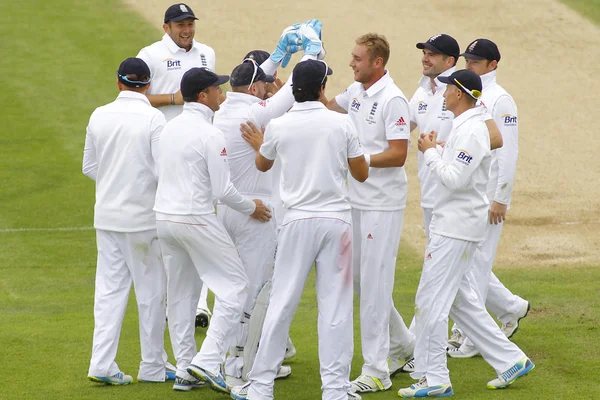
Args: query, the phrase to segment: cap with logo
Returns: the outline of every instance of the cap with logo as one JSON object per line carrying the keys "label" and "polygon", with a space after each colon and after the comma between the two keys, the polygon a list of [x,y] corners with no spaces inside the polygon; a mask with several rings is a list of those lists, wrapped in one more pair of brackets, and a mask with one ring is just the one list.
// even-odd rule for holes
{"label": "cap with logo", "polygon": [[244,58],[244,60],[249,59],[256,61],[258,65],[260,65],[267,60],[270,56],[270,55],[267,51],[261,50],[253,50],[248,53]]}
{"label": "cap with logo", "polygon": [[271,75],[266,75],[265,73],[256,61],[248,58],[244,60],[244,62],[234,68],[231,74],[231,79],[230,83],[232,87],[241,86],[247,86],[259,81],[263,81],[269,83],[275,81],[275,77]]}
{"label": "cap with logo", "polygon": [[206,89],[212,86],[218,86],[229,81],[229,76],[223,75],[218,75],[208,69],[195,67],[189,70],[182,77],[180,88],[183,97],[189,97]]}
{"label": "cap with logo", "polygon": [[431,37],[425,42],[421,42],[416,44],[417,49],[424,49],[426,48],[436,53],[455,57],[457,60],[459,56],[460,50],[458,43],[454,38],[449,35],[445,34],[438,34]]}
{"label": "cap with logo", "polygon": [[164,23],[167,23],[171,21],[176,22],[181,21],[185,19],[192,19],[197,20],[193,11],[190,7],[183,3],[179,3],[171,5],[166,11],[164,18]]}
{"label": "cap with logo", "polygon": [[479,60],[500,61],[501,56],[498,48],[496,44],[490,40],[481,38],[475,40],[468,45],[465,52],[459,55],[469,59]]}
{"label": "cap with logo", "polygon": [[[134,87],[138,88],[149,84],[151,80],[151,75],[149,67],[143,59],[130,57],[124,60],[120,65],[117,74],[120,82],[129,87]],[[126,76],[130,74],[130,78]]]}
{"label": "cap with logo", "polygon": [[477,100],[481,95],[482,87],[482,83],[480,77],[475,73],[469,70],[463,69],[455,72],[448,76],[438,76],[438,80],[443,83],[457,86],[460,90],[469,95],[473,98]]}
{"label": "cap with logo", "polygon": [[325,61],[309,59],[298,63],[293,70],[292,83],[293,87],[298,90],[315,88],[319,88],[324,82],[326,77],[333,74],[333,70],[329,67]]}

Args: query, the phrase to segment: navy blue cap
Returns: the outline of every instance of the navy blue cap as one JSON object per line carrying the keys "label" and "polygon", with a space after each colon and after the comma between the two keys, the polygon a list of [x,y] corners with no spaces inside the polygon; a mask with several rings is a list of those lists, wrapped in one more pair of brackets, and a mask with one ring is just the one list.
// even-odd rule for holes
{"label": "navy blue cap", "polygon": [[496,44],[490,40],[482,38],[475,40],[468,45],[464,53],[459,55],[469,59],[479,60],[500,61],[501,56],[498,48]]}
{"label": "navy blue cap", "polygon": [[189,97],[212,86],[218,86],[229,81],[229,76],[223,75],[218,75],[206,68],[200,68],[196,67],[189,70],[183,75],[180,86],[181,92],[183,97]]}
{"label": "navy blue cap", "polygon": [[130,57],[124,60],[120,65],[117,74],[120,82],[129,87],[134,87],[138,88],[149,84],[151,80],[151,75],[149,67],[143,59]]}
{"label": "navy blue cap", "polygon": [[270,56],[270,55],[267,51],[261,50],[253,50],[248,53],[244,58],[244,60],[249,59],[256,61],[258,65],[262,65]]}
{"label": "navy blue cap", "polygon": [[193,11],[190,7],[183,3],[179,3],[171,5],[166,11],[164,19],[164,23],[168,23],[170,21],[176,22],[181,21],[185,19],[192,19],[197,20]]}
{"label": "navy blue cap", "polygon": [[436,53],[443,54],[455,57],[455,59],[458,59],[460,50],[458,43],[454,38],[449,35],[445,34],[438,34],[431,37],[425,42],[421,42],[416,44],[417,49],[422,49],[426,48]]}
{"label": "navy blue cap", "polygon": [[232,87],[239,86],[247,86],[259,81],[270,83],[275,81],[275,77],[271,75],[267,75],[259,65],[258,63],[251,59],[247,59],[241,64],[235,67],[231,74],[231,79],[230,83]]}
{"label": "navy blue cap", "polygon": [[326,77],[333,74],[333,70],[323,61],[310,59],[298,63],[293,70],[292,82],[292,86],[297,89],[320,87],[323,83]]}
{"label": "navy blue cap", "polygon": [[442,76],[438,76],[437,78],[440,82],[457,86],[461,90],[469,95],[476,100],[480,98],[482,89],[482,85],[481,78],[474,72],[469,70],[463,69],[464,70],[459,70],[446,77]]}

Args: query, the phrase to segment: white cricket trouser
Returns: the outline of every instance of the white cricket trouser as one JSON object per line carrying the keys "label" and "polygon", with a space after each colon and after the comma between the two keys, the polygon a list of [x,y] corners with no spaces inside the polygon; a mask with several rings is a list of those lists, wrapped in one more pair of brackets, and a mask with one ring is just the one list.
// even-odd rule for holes
{"label": "white cricket trouser", "polygon": [[426,234],[426,238],[429,238],[430,233],[429,228],[431,223],[433,211],[433,208],[422,208],[423,213],[423,217],[424,229]]}
{"label": "white cricket trouser", "polygon": [[201,288],[200,291],[200,295],[197,307],[197,314],[201,311],[209,311],[208,302],[207,304],[208,291],[208,287],[202,283],[202,280],[200,283]]}
{"label": "white cricket trouser", "polygon": [[[390,311],[394,308],[392,298],[396,261],[403,222],[404,210],[392,211],[372,211],[352,209],[353,231],[353,249],[354,289],[360,300],[360,317],[362,348],[364,363],[362,369],[362,374],[376,377],[381,379],[389,376],[389,370],[387,361],[390,350],[390,314],[395,315],[393,319],[394,336],[398,338],[394,343],[396,353],[412,346],[412,341],[403,344],[399,343],[402,339],[412,338],[412,334],[406,330],[406,326],[403,321],[399,323],[397,311]],[[397,331],[407,331],[399,335]]]}
{"label": "white cricket trouser", "polygon": [[[470,272],[473,276],[476,287],[481,297],[490,311],[497,316],[499,314],[509,321],[517,313],[523,308],[526,301],[517,296],[513,295],[504,286],[495,276],[492,271],[493,265],[500,239],[503,226],[503,223],[496,224],[487,223],[484,242],[480,243],[475,252],[473,259],[473,265]],[[494,293],[491,297],[489,294],[490,283],[493,275],[494,279]],[[467,346],[472,345],[471,340],[466,340]],[[453,329],[458,328],[462,328],[457,324]],[[507,312],[510,307],[511,314]],[[492,302],[487,300],[491,298]]]}
{"label": "white cricket trouser", "polygon": [[276,373],[284,358],[290,326],[301,297],[305,283],[314,263],[316,263],[316,289],[318,305],[318,327],[320,368],[322,383],[322,400],[347,400],[347,394],[350,389],[349,376],[353,350],[353,313],[352,256],[352,228],[350,224],[338,219],[326,218],[307,218],[292,221],[283,225],[279,236],[271,296],[263,328],[260,344],[254,365],[249,375],[251,383],[248,399],[255,400],[273,399],[273,387]]}
{"label": "white cricket trouser", "polygon": [[[259,293],[263,286],[271,277],[273,273],[275,253],[277,241],[277,225],[274,217],[268,222],[264,223],[236,211],[224,205],[219,205],[217,209],[218,213],[218,218],[230,236],[237,249],[249,281],[248,286],[248,294],[244,309],[244,314],[236,327],[235,337],[232,343],[232,347],[243,348],[247,342],[248,334],[249,319],[252,313]],[[243,356],[234,356],[230,354],[227,358],[225,369],[227,375],[241,378],[243,363]],[[268,199],[262,199],[265,204],[271,208]],[[251,198],[258,198],[256,195]]]}
{"label": "white cricket trouser", "polygon": [[164,301],[166,288],[165,272],[160,257],[160,250],[156,230],[128,233],[96,230],[98,254],[95,286],[94,315],[95,322],[92,355],[88,375],[105,377],[113,375],[121,371],[115,361],[122,323],[127,305],[129,293],[133,282],[138,309],[141,351],[142,359],[137,379],[153,381],[165,381],[164,339],[166,318]]}
{"label": "white cricket trouser", "polygon": [[517,295],[515,295],[502,284],[492,271],[489,282],[489,287],[486,302],[486,307],[504,324],[514,319],[517,314],[526,307],[527,301]]}
{"label": "white cricket trouser", "polygon": [[[214,214],[191,216],[172,215],[157,213],[157,229],[167,276],[167,305],[171,340],[179,345],[172,347],[176,357],[178,372],[185,372],[190,362],[214,374],[218,373],[223,362],[236,324],[240,321],[246,297],[248,280],[236,249],[227,233]],[[201,279],[215,295],[215,305],[212,319],[200,351],[196,352],[195,329],[196,306],[199,293],[197,288]]]}
{"label": "white cricket trouser", "polygon": [[415,371],[411,375],[415,380],[425,376],[430,386],[450,383],[446,352],[448,319],[449,315],[459,324],[477,347],[486,361],[500,374],[508,369],[525,356],[519,348],[505,337],[486,310],[476,289],[470,270],[477,243],[442,236],[432,233],[427,244],[421,277],[416,296],[415,331],[416,335],[415,358]]}

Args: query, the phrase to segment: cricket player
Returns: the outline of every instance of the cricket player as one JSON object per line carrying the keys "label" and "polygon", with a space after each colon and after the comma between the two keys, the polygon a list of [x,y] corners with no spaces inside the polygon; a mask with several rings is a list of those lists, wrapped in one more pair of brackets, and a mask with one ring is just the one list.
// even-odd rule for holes
{"label": "cricket player", "polygon": [[[446,141],[451,130],[454,115],[447,109],[443,95],[446,85],[440,81],[439,77],[447,76],[455,72],[455,67],[460,51],[458,43],[454,38],[446,34],[436,34],[425,41],[416,44],[416,48],[422,50],[422,58],[423,76],[419,82],[419,86],[410,101],[411,111],[411,132],[418,130],[419,136],[433,131],[437,133],[437,140],[442,143]],[[429,227],[431,220],[433,206],[436,196],[437,183],[435,177],[424,162],[423,154],[418,151],[418,175],[420,184],[421,204],[423,215],[423,225],[427,237],[429,237]],[[502,146],[502,138],[492,118],[488,116],[486,122],[490,135],[492,149]],[[414,360],[409,362],[402,366],[402,361],[390,356],[390,372],[394,373],[398,371],[411,372],[414,367]],[[455,330],[449,343],[454,343],[461,338],[460,331]]]}
{"label": "cricket player", "polygon": [[265,132],[265,141],[256,157],[256,167],[263,172],[271,169],[276,158],[281,158],[281,197],[287,209],[279,236],[272,291],[257,356],[247,385],[232,388],[232,399],[273,400],[273,383],[277,370],[284,357],[288,332],[312,266],[316,262],[316,282],[318,305],[319,356],[324,400],[360,399],[359,395],[350,392],[349,377],[353,346],[352,224],[351,208],[346,187],[348,170],[357,182],[366,181],[368,169],[355,128],[347,117],[328,110],[323,103],[327,77],[332,71],[323,60],[307,60],[297,64],[293,73],[293,92],[296,103],[287,114],[272,121]]}
{"label": "cricket player", "polygon": [[[185,103],[183,112],[167,123],[159,145],[161,156],[155,206],[158,236],[167,275],[167,305],[171,341],[177,342],[173,347],[177,363],[177,370],[174,390],[189,391],[205,380],[215,391],[228,392],[229,388],[221,371],[230,339],[240,318],[247,295],[248,280],[236,248],[215,214],[215,202],[219,201],[240,212],[267,223],[271,213],[261,200],[251,200],[241,195],[231,183],[225,141],[222,132],[210,123],[214,112],[219,109],[221,90],[219,86],[229,80],[229,76],[221,76],[203,68],[192,68],[182,77],[181,90]],[[216,295],[214,314],[201,349],[197,354],[194,333],[195,311],[199,293],[197,289],[201,279]]]}
{"label": "cricket player", "polygon": [[399,389],[399,397],[411,398],[420,397],[450,397],[453,393],[446,362],[447,328],[449,315],[462,327],[481,352],[484,358],[496,371],[498,376],[486,384],[489,389],[505,388],[534,368],[534,364],[516,345],[508,340],[487,312],[469,272],[478,243],[484,239],[488,215],[489,204],[485,192],[489,180],[491,161],[490,138],[484,119],[485,108],[475,106],[482,89],[481,79],[472,71],[461,70],[437,79],[447,85],[444,94],[447,109],[453,113],[452,129],[440,154],[436,146],[436,136],[434,132],[419,139],[418,148],[424,155],[425,162],[437,180],[437,186],[429,237],[420,281],[415,299],[416,321],[415,371],[410,375],[420,381],[407,388]]}
{"label": "cricket player", "polygon": [[[240,131],[240,124],[249,122],[257,126],[265,126],[274,118],[281,116],[290,109],[294,102],[291,84],[292,77],[271,97],[267,100],[267,84],[275,82],[275,76],[264,73],[263,65],[273,74],[282,61],[275,62],[269,53],[260,67],[254,58],[247,58],[231,72],[231,91],[227,94],[227,98],[215,115],[213,124],[224,133],[231,172],[232,183],[242,194],[261,200],[272,207],[272,200],[274,176],[271,172],[263,173],[255,168],[256,149],[247,142]],[[266,307],[259,307],[254,314],[255,305],[260,292],[264,290],[263,296],[267,301],[270,285],[265,286],[272,276],[277,242],[277,228],[276,217],[268,223],[261,223],[222,204],[217,207],[217,216],[235,243],[249,280],[248,295],[244,310],[244,315],[239,324],[225,365],[226,379],[232,384],[240,385],[244,383],[258,347]],[[306,49],[303,59],[316,59],[323,49],[320,41],[321,23],[315,19],[302,23],[298,33],[304,37],[303,44]],[[277,377],[281,378],[291,375],[291,367],[286,365],[279,368]],[[281,52],[285,53],[289,48],[285,34],[287,27],[278,44]],[[307,36],[309,28],[311,32],[312,41]],[[294,348],[292,344],[287,347],[293,352]],[[277,48],[273,54],[279,53]]]}
{"label": "cricket player", "polygon": [[118,96],[116,100],[95,110],[91,116],[87,128],[83,161],[83,173],[96,182],[96,199],[94,216],[98,253],[95,285],[93,349],[88,376],[91,381],[113,385],[123,385],[132,383],[132,377],[123,373],[115,362],[121,328],[131,287],[133,281],[138,306],[142,360],[137,381],[152,382],[163,382],[167,379],[174,380],[174,374],[165,372],[164,347],[166,278],[160,256],[153,205],[157,184],[155,165],[158,158],[158,142],[165,123],[163,114],[151,106],[145,95],[151,83],[151,73],[146,63],[138,58],[128,58],[120,64],[117,74]]}
{"label": "cricket player", "polygon": [[[161,40],[141,49],[137,57],[141,58],[149,65],[153,78],[153,84],[146,94],[152,105],[162,111],[167,121],[169,121],[182,112],[184,102],[180,89],[180,84],[183,74],[193,67],[203,67],[215,71],[216,58],[214,50],[210,47],[195,40],[195,21],[198,19],[191,8],[183,3],[177,3],[169,7],[165,12],[163,28],[165,33]],[[201,292],[197,310],[196,326],[204,327],[208,326],[211,314],[207,302],[208,291],[206,287],[201,284],[198,288]]]}
{"label": "cricket player", "polygon": [[[487,39],[479,38],[470,43],[462,55],[466,61],[466,68],[480,76],[483,89],[478,104],[486,109],[493,117],[502,134],[504,144],[502,148],[492,151],[490,179],[487,188],[487,196],[491,201],[489,218],[485,233],[485,239],[475,252],[472,271],[480,293],[488,309],[501,318],[502,330],[509,338],[516,331],[519,319],[526,317],[530,303],[509,292],[492,272],[492,268],[505,217],[510,205],[510,201],[514,184],[518,152],[518,140],[517,107],[509,93],[496,83],[496,70],[501,57],[498,47],[495,43]],[[460,347],[449,347],[448,354],[456,358],[469,358],[479,353],[468,337]]]}
{"label": "cricket player", "polygon": [[354,392],[375,392],[389,389],[392,385],[388,363],[388,355],[392,355],[395,359],[407,361],[413,357],[414,337],[393,305],[392,297],[396,259],[400,240],[407,193],[407,179],[403,166],[406,158],[409,138],[410,111],[408,100],[396,85],[385,67],[390,55],[389,43],[384,36],[372,33],[359,37],[353,50],[350,65],[354,72],[355,82],[328,103],[328,108],[348,114],[355,125],[361,142],[364,148],[366,161],[370,165],[369,178],[363,185],[349,176],[350,201],[352,208],[353,230],[353,254],[355,291],[360,298],[360,316],[362,349],[364,361],[361,375],[351,383]]}

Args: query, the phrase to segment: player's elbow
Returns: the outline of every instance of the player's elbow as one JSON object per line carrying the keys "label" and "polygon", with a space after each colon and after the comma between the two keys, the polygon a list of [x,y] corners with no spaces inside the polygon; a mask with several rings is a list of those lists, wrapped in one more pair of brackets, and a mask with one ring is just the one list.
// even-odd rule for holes
{"label": "player's elbow", "polygon": [[97,172],[96,168],[85,166],[83,166],[82,171],[83,174],[89,178],[95,181]]}
{"label": "player's elbow", "polygon": [[272,165],[273,165],[274,161],[266,158],[259,153],[258,152],[255,160],[255,164],[257,169],[262,172],[266,172],[271,169]]}

